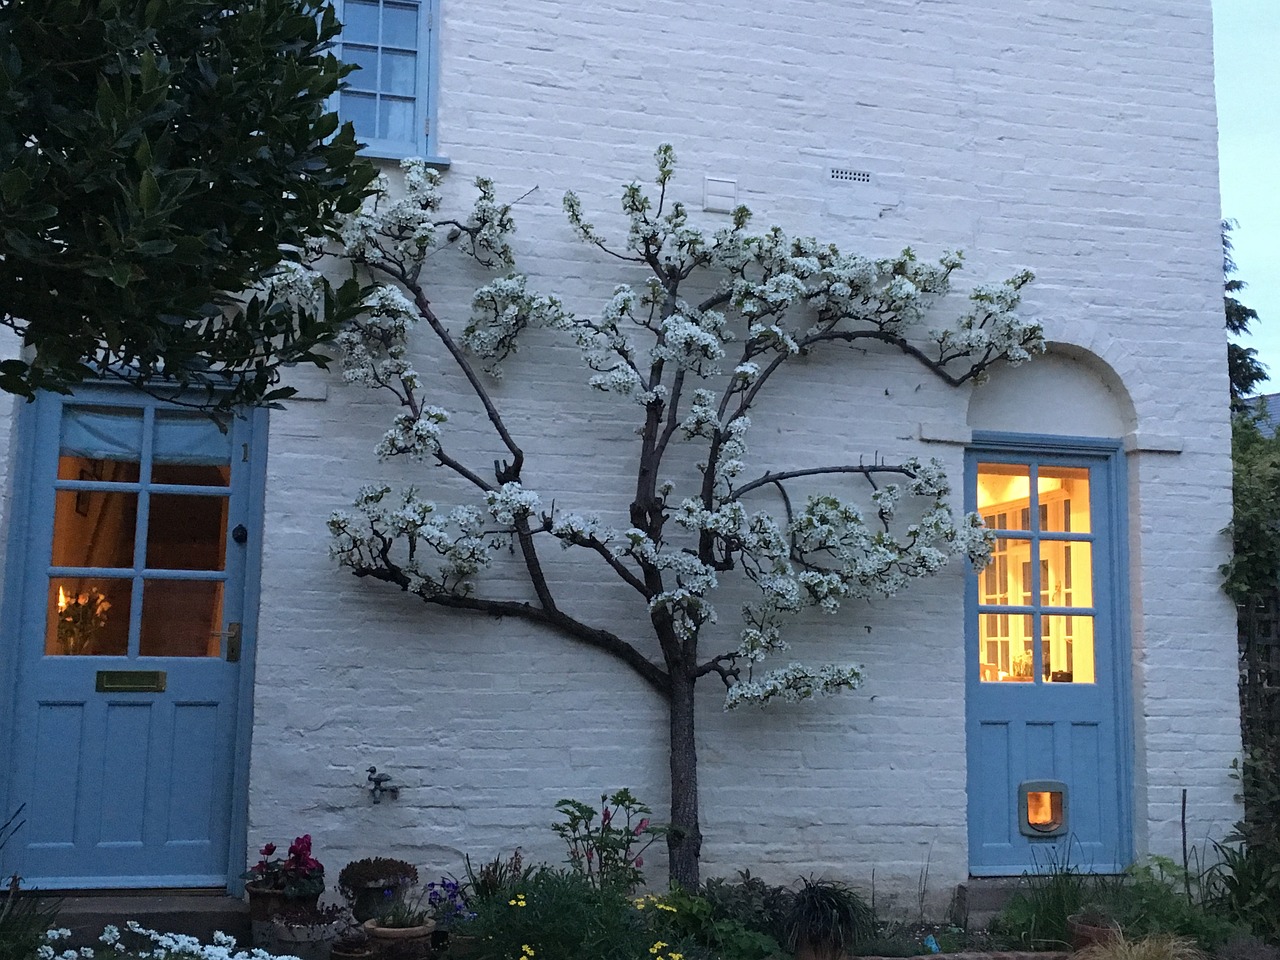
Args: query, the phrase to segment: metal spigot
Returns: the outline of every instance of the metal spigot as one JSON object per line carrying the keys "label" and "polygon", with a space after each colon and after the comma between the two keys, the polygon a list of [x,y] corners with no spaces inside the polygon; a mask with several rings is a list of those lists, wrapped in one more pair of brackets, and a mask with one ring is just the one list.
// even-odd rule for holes
{"label": "metal spigot", "polygon": [[380,803],[382,794],[386,793],[394,799],[398,797],[399,786],[389,785],[391,775],[384,773],[378,773],[376,766],[372,766],[367,769],[373,803]]}

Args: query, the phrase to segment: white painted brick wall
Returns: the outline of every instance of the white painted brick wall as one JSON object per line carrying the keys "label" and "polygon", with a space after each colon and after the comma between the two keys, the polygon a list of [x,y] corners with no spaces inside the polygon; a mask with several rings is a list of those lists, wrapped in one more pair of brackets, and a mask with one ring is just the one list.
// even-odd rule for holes
{"label": "white painted brick wall", "polygon": [[[1218,587],[1229,508],[1229,470],[1209,3],[1017,0],[736,3],[441,0],[439,133],[451,203],[464,210],[472,177],[490,175],[517,206],[520,265],[575,310],[590,310],[624,275],[572,237],[559,206],[565,188],[578,190],[600,230],[618,237],[617,184],[650,176],[653,147],[668,140],[680,156],[676,190],[697,208],[704,176],[731,178],[758,219],[878,256],[911,244],[925,257],[963,246],[971,282],[1000,279],[1025,265],[1039,275],[1026,301],[1056,342],[1084,348],[1110,367],[1131,398],[1137,432],[1183,437],[1181,453],[1135,452],[1128,458],[1138,850],[1177,855],[1180,790],[1189,790],[1190,838],[1220,837],[1238,813],[1226,771],[1237,750],[1233,611]],[[395,853],[437,873],[520,846],[531,860],[561,857],[548,825],[555,800],[628,784],[660,812],[666,802],[665,711],[645,687],[606,657],[521,624],[445,613],[339,571],[326,556],[325,518],[367,481],[415,474],[377,467],[370,452],[390,410],[366,392],[307,374],[307,397],[272,416],[250,799],[250,848],[308,831],[333,872],[354,855]],[[860,693],[799,708],[724,716],[713,683],[702,689],[700,721],[705,874],[751,871],[782,882],[810,872],[876,882],[878,896],[910,909],[925,865],[934,909],[966,874],[962,568],[957,564],[898,600],[851,607],[835,620],[813,620],[799,652],[864,661],[869,679]],[[940,455],[958,478],[963,449],[914,441],[920,422],[963,432],[968,400],[897,357],[846,373],[827,360],[812,364],[812,381],[779,384],[778,403],[754,420],[752,458],[760,466],[862,455]],[[587,391],[573,354],[536,335],[496,391],[529,453],[528,483],[564,509],[618,509],[634,440],[609,399]],[[435,303],[455,327],[465,322],[473,272],[441,256]],[[581,610],[638,639],[643,611],[612,589]],[[464,409],[448,430],[451,443],[499,456],[489,434]],[[872,199],[824,181],[830,165],[870,171],[877,181]],[[405,787],[398,800],[373,806],[362,788],[371,763]],[[524,597],[524,583],[498,567],[485,589]],[[584,574],[553,555],[552,580],[576,585]],[[416,481],[432,489],[442,474],[427,469]],[[441,373],[443,392],[458,391],[457,376]]]}
{"label": "white painted brick wall", "polygon": [[[1136,827],[1139,850],[1176,854],[1180,789],[1188,788],[1191,839],[1220,835],[1237,814],[1226,769],[1236,750],[1233,611],[1218,587],[1229,482],[1209,4],[918,2],[675,3],[523,4],[442,2],[439,132],[454,204],[474,175],[494,176],[505,199],[533,191],[518,205],[520,266],[576,309],[589,311],[622,275],[571,237],[559,207],[564,189],[577,189],[600,229],[618,236],[617,184],[650,175],[652,147],[672,141],[680,159],[676,190],[697,208],[704,176],[732,178],[760,224],[774,222],[877,255],[911,244],[927,255],[965,247],[972,280],[993,280],[1027,265],[1039,274],[1027,300],[1055,341],[1087,349],[1111,367],[1131,399],[1137,432],[1183,436],[1183,452],[1130,455],[1135,718],[1138,758]],[[660,810],[666,798],[662,708],[641,684],[603,657],[522,625],[446,614],[336,572],[321,550],[323,517],[378,471],[367,452],[388,414],[336,380],[325,403],[297,404],[274,416],[251,801],[251,841],[312,829],[331,860],[391,849],[438,871],[521,845],[530,857],[560,857],[547,826],[555,799],[628,784]],[[703,689],[700,720],[706,874],[745,868],[782,881],[810,871],[868,880],[909,907],[926,863],[935,907],[966,873],[962,576],[959,565],[897,602],[874,603],[812,625],[813,653],[865,661],[869,679],[861,693],[797,709],[724,716],[714,684]],[[919,422],[964,426],[967,401],[894,357],[849,373],[819,361],[809,383],[788,383],[751,431],[760,466],[829,459],[832,446],[856,455],[940,454],[959,476],[961,448],[912,443]],[[529,483],[566,510],[598,505],[612,481],[625,488],[634,438],[613,421],[617,407],[583,389],[570,352],[527,349],[498,390],[530,455]],[[436,304],[460,325],[472,275],[441,264]],[[371,762],[407,786],[399,801],[373,808],[358,789]],[[639,637],[640,610],[611,591],[594,612],[602,621]],[[823,180],[829,165],[871,171],[877,180],[874,201]],[[523,597],[528,589],[501,573],[488,589]],[[475,421],[463,420],[448,435],[469,443]]]}

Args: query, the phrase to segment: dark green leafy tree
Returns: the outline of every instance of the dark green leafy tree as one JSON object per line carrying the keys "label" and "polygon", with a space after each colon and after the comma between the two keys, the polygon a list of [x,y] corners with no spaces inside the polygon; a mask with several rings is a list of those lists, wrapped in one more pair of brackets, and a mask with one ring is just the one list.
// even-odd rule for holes
{"label": "dark green leafy tree", "polygon": [[[1235,221],[1224,219],[1221,223],[1223,255],[1225,325],[1231,336],[1239,336],[1247,333],[1251,324],[1259,318],[1257,312],[1240,301],[1236,295],[1247,287],[1245,282],[1234,277],[1237,267],[1231,255],[1233,248],[1229,234],[1237,225]],[[1252,394],[1256,386],[1268,378],[1266,368],[1257,357],[1256,349],[1228,341],[1228,361],[1232,408],[1237,411],[1243,409],[1243,400]]]}
{"label": "dark green leafy tree", "polygon": [[315,352],[334,332],[324,320],[297,312],[268,291],[245,295],[304,255],[304,237],[333,235],[338,217],[357,208],[375,172],[359,155],[353,131],[325,107],[348,70],[327,50],[340,27],[324,0],[0,0],[0,323],[16,331],[27,350],[0,363],[0,389],[29,397],[39,388],[66,390],[88,379],[113,378],[155,391],[196,387],[200,403],[263,402],[289,394],[276,386],[282,362],[324,362]]}

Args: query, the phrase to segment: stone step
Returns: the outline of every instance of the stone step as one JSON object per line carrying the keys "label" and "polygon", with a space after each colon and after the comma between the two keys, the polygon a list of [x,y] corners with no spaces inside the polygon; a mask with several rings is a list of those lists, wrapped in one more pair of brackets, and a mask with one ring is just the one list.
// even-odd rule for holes
{"label": "stone step", "polygon": [[1023,883],[1022,877],[1000,877],[996,878],[971,878],[966,882],[957,885],[952,908],[952,921],[970,930],[985,930]]}
{"label": "stone step", "polygon": [[228,896],[225,892],[152,890],[148,891],[114,891],[88,894],[77,892],[62,896],[57,923],[73,932],[68,947],[96,946],[105,925],[114,925],[123,930],[127,921],[135,920],[144,927],[164,932],[188,934],[197,937],[205,944],[211,943],[214,932],[219,931],[234,936],[239,946],[248,947],[250,943],[250,921],[247,902]]}

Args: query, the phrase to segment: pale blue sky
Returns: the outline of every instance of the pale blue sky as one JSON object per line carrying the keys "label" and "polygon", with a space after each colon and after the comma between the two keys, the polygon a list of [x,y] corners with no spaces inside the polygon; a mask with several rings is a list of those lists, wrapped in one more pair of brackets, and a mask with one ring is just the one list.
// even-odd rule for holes
{"label": "pale blue sky", "polygon": [[1234,257],[1239,267],[1238,277],[1249,285],[1240,300],[1257,310],[1261,318],[1254,326],[1256,335],[1244,342],[1259,349],[1259,356],[1270,368],[1271,380],[1260,388],[1264,392],[1280,392],[1280,163],[1276,162],[1280,154],[1280,0],[1212,0],[1215,30],[1215,64],[1219,121],[1220,173],[1223,215],[1240,223],[1233,233]]}

